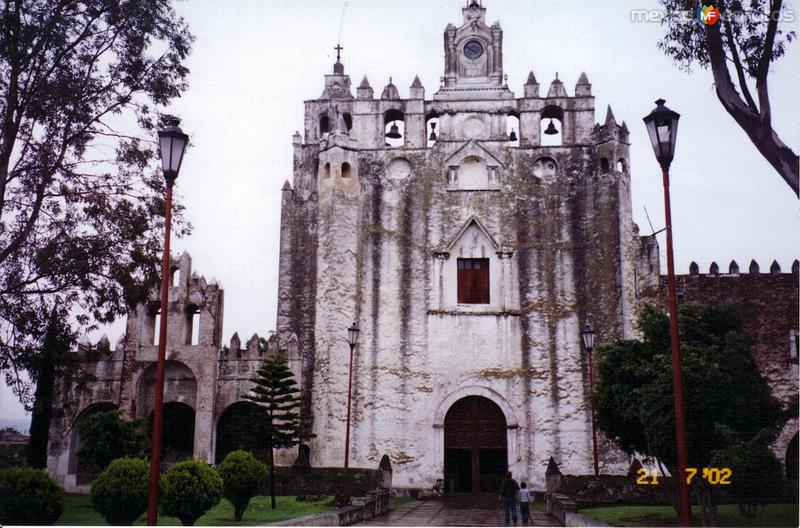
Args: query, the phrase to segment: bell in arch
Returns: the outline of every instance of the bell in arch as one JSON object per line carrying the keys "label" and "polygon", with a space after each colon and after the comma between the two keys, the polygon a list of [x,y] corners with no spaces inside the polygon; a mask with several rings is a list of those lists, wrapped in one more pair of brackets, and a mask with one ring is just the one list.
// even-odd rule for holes
{"label": "bell in arch", "polygon": [[549,135],[554,135],[558,134],[558,131],[555,126],[553,122],[553,119],[551,118],[549,123],[545,131],[544,130],[544,134]]}
{"label": "bell in arch", "polygon": [[436,123],[432,121],[431,126],[431,132],[429,138],[430,141],[436,141],[437,139],[437,134],[435,133]]}
{"label": "bell in arch", "polygon": [[386,133],[386,137],[389,138],[393,139],[397,139],[402,137],[400,133],[399,134],[399,129],[397,123],[393,122],[388,133]]}
{"label": "bell in arch", "polygon": [[514,129],[513,128],[509,136],[509,141],[512,142],[517,141],[518,138],[516,133]]}

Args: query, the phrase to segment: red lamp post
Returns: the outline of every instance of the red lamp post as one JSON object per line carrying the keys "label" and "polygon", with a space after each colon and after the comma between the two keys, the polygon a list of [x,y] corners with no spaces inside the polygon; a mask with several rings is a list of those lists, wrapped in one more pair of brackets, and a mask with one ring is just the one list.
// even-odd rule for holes
{"label": "red lamp post", "polygon": [[153,417],[150,481],[147,517],[147,524],[153,526],[157,525],[157,512],[163,414],[163,400],[167,328],[170,255],[170,241],[172,198],[172,189],[180,169],[188,138],[177,125],[178,121],[173,121],[169,126],[158,132],[162,168],[166,184],[165,215],[165,235],[162,265],[162,279],[160,295],[160,304],[161,316],[160,320],[158,354],[156,368],[156,381]]}
{"label": "red lamp post", "polygon": [[680,522],[682,526],[690,526],[690,507],[688,487],[685,469],[687,465],[685,437],[685,425],[681,373],[677,301],[674,267],[669,184],[669,168],[674,156],[678,123],[680,115],[664,106],[665,100],[659,98],[656,102],[657,107],[647,116],[643,118],[657,159],[662,169],[665,205],[668,279],[669,310],[674,394],[678,472]]}
{"label": "red lamp post", "polygon": [[349,371],[348,384],[347,414],[346,423],[345,453],[344,460],[344,468],[349,468],[350,423],[351,411],[351,398],[352,376],[353,356],[355,347],[357,343],[360,330],[355,321],[348,329],[348,342],[350,349]]}
{"label": "red lamp post", "polygon": [[[596,335],[590,324],[586,324],[585,328],[582,334],[583,341],[588,355],[589,379],[589,386],[590,394],[593,394],[593,347]],[[595,411],[593,403],[591,407],[592,445],[593,451],[593,464],[595,477],[599,476],[599,472],[597,446],[597,440],[595,416]]]}

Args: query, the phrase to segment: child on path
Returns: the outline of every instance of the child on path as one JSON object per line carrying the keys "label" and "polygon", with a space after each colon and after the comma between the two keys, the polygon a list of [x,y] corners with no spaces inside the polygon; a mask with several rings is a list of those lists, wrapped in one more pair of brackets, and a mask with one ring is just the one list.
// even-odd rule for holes
{"label": "child on path", "polygon": [[522,524],[526,526],[529,522],[530,516],[530,511],[529,506],[532,501],[530,492],[527,488],[526,482],[522,482],[519,492],[520,511],[522,519]]}

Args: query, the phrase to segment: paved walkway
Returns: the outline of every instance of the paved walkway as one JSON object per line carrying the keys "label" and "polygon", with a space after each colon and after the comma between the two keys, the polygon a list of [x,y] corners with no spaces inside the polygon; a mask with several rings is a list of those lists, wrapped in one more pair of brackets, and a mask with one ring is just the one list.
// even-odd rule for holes
{"label": "paved walkway", "polygon": [[[502,507],[498,505],[496,495],[488,495],[474,496],[465,494],[454,496],[450,495],[444,498],[411,501],[388,513],[370,520],[361,524],[369,526],[503,526],[504,520]],[[558,522],[544,513],[534,510],[531,514],[531,526],[559,526]]]}

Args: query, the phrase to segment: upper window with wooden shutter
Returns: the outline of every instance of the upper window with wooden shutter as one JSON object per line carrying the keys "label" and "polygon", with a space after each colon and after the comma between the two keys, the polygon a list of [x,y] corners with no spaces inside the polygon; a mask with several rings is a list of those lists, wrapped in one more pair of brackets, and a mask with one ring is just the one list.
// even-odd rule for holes
{"label": "upper window with wooden shutter", "polygon": [[460,304],[490,304],[489,258],[459,258],[457,261],[457,302]]}

